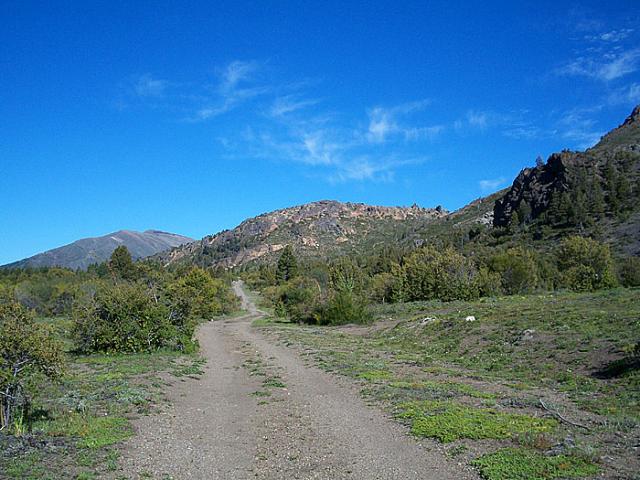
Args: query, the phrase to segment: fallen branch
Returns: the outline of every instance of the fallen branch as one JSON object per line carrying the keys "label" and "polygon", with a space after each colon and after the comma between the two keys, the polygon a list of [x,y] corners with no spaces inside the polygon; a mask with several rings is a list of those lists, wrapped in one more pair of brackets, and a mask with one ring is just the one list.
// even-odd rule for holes
{"label": "fallen branch", "polygon": [[543,409],[550,413],[561,421],[570,425],[584,429],[588,431],[591,430],[587,426],[573,422],[569,420],[564,417],[558,412],[551,409],[547,407],[542,399],[539,399],[539,402]]}

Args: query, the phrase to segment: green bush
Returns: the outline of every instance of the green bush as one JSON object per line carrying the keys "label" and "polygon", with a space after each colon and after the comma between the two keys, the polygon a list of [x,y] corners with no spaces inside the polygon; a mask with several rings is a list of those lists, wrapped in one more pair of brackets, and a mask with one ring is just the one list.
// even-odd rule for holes
{"label": "green bush", "polygon": [[277,314],[288,316],[293,322],[316,323],[317,319],[317,310],[319,301],[320,293],[318,285],[313,279],[298,276],[280,287],[278,293],[275,304]]}
{"label": "green bush", "polygon": [[169,347],[181,349],[190,344],[193,331],[193,324],[181,321],[181,325],[174,325],[170,319],[170,309],[156,298],[152,297],[144,285],[137,284],[120,284],[101,287],[89,303],[78,308],[75,312],[73,334],[78,350],[85,352],[97,351],[102,352],[131,352],[151,351],[163,347]]}
{"label": "green bush", "polygon": [[368,323],[372,320],[372,316],[367,307],[366,303],[352,291],[347,289],[343,289],[335,292],[319,310],[318,323],[322,325],[359,324]]}
{"label": "green bush", "polygon": [[417,250],[405,258],[403,268],[405,296],[407,300],[424,300],[437,299],[445,301],[456,300],[465,300],[477,298],[479,294],[478,286],[475,280],[477,271],[473,263],[468,259],[451,248],[441,250],[428,246]]}
{"label": "green bush", "polygon": [[606,288],[611,288],[617,285],[614,264],[609,247],[595,240],[583,237],[575,236],[564,239],[556,252],[558,267],[561,274],[563,286],[576,291],[588,291]]}
{"label": "green bush", "polygon": [[534,252],[521,248],[513,248],[501,253],[493,256],[489,262],[489,266],[492,271],[500,275],[500,281],[502,290],[507,294],[518,294],[530,292],[536,288],[538,284],[538,270]]}
{"label": "green bush", "polygon": [[626,287],[635,287],[640,286],[640,258],[631,256],[620,260],[618,271],[621,284]]}
{"label": "green bush", "polygon": [[40,372],[50,378],[58,378],[62,373],[64,363],[63,346],[53,338],[47,327],[36,323],[32,313],[19,304],[15,303],[0,304],[0,428],[11,428],[16,422],[20,423],[25,413],[24,409],[28,406],[28,393],[26,389],[27,382],[34,373]]}
{"label": "green bush", "polygon": [[231,312],[238,307],[238,300],[226,283],[219,279],[214,278],[205,270],[195,266],[183,277],[178,279],[167,287],[167,291],[171,306],[173,323],[182,324],[188,319],[209,319],[215,316]]}

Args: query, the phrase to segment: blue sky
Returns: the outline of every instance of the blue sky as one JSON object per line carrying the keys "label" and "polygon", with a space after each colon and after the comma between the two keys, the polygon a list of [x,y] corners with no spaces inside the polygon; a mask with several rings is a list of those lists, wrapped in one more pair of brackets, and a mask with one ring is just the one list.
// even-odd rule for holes
{"label": "blue sky", "polygon": [[386,205],[442,205],[451,210],[509,184],[522,167],[563,148],[582,149],[596,142],[601,134],[619,124],[640,100],[640,16],[637,2],[458,2],[454,1],[386,2],[318,2],[161,2],[54,2],[2,1],[0,12],[0,264],[88,236],[96,236],[120,229],[162,229],[198,238],[234,226],[247,217],[271,210],[323,198]]}

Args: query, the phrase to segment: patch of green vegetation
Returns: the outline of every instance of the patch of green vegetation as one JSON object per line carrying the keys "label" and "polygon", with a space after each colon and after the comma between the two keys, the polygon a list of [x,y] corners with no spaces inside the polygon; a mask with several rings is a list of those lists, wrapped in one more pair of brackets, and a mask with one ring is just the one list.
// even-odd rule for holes
{"label": "patch of green vegetation", "polygon": [[252,392],[251,396],[262,397],[268,397],[272,395],[271,392],[270,392],[266,390],[260,390]]}
{"label": "patch of green vegetation", "polygon": [[398,381],[389,383],[389,387],[403,389],[420,390],[424,390],[448,394],[448,396],[461,395],[483,399],[496,399],[496,394],[482,391],[470,385],[464,383],[447,380],[448,381],[430,381],[425,381],[412,382],[402,381]]}
{"label": "patch of green vegetation", "polygon": [[55,420],[38,422],[34,427],[37,430],[51,436],[78,437],[77,446],[81,448],[100,448],[117,443],[131,436],[133,432],[125,418],[104,416],[105,417],[87,416],[79,414],[72,414]]}
{"label": "patch of green vegetation", "polygon": [[280,378],[278,377],[268,377],[270,378],[266,378],[263,382],[263,387],[280,388],[286,388],[286,384],[282,382]]}
{"label": "patch of green vegetation", "polygon": [[366,380],[371,382],[375,382],[388,379],[392,377],[391,372],[383,370],[370,370],[361,373],[357,375],[358,378]]}
{"label": "patch of green vegetation", "polygon": [[490,480],[545,480],[589,477],[597,474],[600,470],[598,466],[587,460],[577,456],[570,455],[546,456],[534,450],[519,448],[506,448],[481,457],[472,462],[479,470],[483,478]]}
{"label": "patch of green vegetation", "polygon": [[256,319],[252,322],[252,327],[265,327],[274,325],[283,326],[292,325],[290,326],[297,325],[288,318],[273,316],[266,315],[268,316],[261,317]]}
{"label": "patch of green vegetation", "polygon": [[528,415],[504,413],[492,409],[469,407],[454,402],[434,401],[423,401],[403,404],[399,406],[398,418],[407,419],[411,422],[411,432],[417,436],[435,438],[444,443],[451,442],[462,438],[473,439],[505,439],[526,432],[542,432],[549,431],[557,426],[557,421],[537,418]]}
{"label": "patch of green vegetation", "polygon": [[39,452],[31,452],[24,455],[5,460],[4,468],[0,473],[4,473],[9,479],[22,480],[49,480],[54,478],[42,462],[42,454]]}
{"label": "patch of green vegetation", "polygon": [[204,374],[204,370],[203,368],[206,363],[206,359],[201,357],[193,356],[185,363],[180,363],[174,362],[175,367],[170,371],[172,375],[179,378],[185,376],[196,378]]}

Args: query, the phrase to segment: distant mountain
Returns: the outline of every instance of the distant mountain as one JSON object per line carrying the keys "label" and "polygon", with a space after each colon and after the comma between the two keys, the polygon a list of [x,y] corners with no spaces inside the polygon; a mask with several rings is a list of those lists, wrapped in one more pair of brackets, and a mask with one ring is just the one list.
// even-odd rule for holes
{"label": "distant mountain", "polygon": [[86,269],[89,265],[107,260],[116,247],[123,245],[127,247],[134,259],[147,257],[195,240],[184,236],[155,230],[148,230],[144,232],[123,230],[99,237],[82,239],[74,242],[1,267],[4,268],[32,268],[58,266],[74,269]]}
{"label": "distant mountain", "polygon": [[181,246],[156,256],[166,264],[193,264],[231,268],[255,261],[267,261],[273,259],[282,248],[290,244],[299,256],[306,257],[323,258],[352,253],[361,253],[377,246],[401,242],[411,230],[449,215],[443,208],[423,208],[416,205],[409,207],[394,207],[372,206],[359,203],[347,203],[325,200],[274,211],[246,220],[232,230],[228,230],[206,237],[199,241]]}
{"label": "distant mountain", "polygon": [[583,152],[565,151],[552,154],[544,164],[522,170],[504,196],[495,202],[493,224],[497,227],[507,227],[513,222],[514,214],[519,222],[546,224],[555,227],[576,228],[582,232],[598,229],[601,235],[621,251],[636,255],[640,253],[640,106],[637,106],[622,124],[607,134],[593,147]]}

